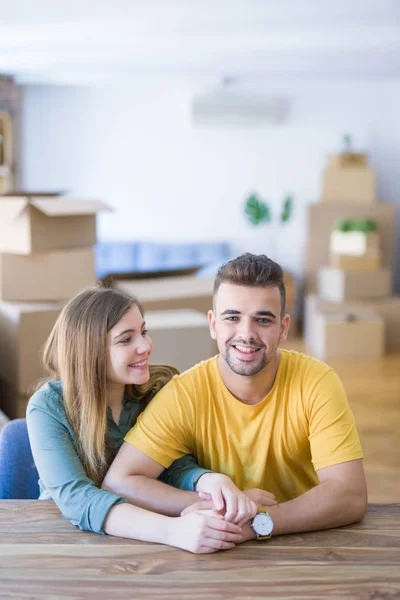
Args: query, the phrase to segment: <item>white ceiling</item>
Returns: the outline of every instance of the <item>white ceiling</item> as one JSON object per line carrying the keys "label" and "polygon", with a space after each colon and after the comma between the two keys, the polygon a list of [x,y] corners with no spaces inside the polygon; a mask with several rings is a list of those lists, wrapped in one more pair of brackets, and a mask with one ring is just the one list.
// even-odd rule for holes
{"label": "white ceiling", "polygon": [[0,0],[0,73],[15,74],[20,82],[29,83],[51,82],[74,83],[110,82],[143,73],[205,74],[213,76],[331,78],[400,78],[400,0],[84,0]]}

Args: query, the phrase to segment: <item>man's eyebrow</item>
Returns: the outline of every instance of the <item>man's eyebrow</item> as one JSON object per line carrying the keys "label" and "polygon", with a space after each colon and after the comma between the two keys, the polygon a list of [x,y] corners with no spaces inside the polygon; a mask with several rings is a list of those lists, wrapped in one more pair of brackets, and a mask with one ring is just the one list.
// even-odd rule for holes
{"label": "man's eyebrow", "polygon": [[[254,314],[257,316],[270,317],[274,319],[276,319],[276,315],[271,311],[265,310],[267,311],[258,311]],[[241,313],[242,312],[234,309],[225,309],[221,314],[221,316],[226,315],[240,315]]]}
{"label": "man's eyebrow", "polygon": [[266,316],[271,317],[275,319],[276,319],[276,315],[271,311],[257,311],[255,314],[258,316]]}

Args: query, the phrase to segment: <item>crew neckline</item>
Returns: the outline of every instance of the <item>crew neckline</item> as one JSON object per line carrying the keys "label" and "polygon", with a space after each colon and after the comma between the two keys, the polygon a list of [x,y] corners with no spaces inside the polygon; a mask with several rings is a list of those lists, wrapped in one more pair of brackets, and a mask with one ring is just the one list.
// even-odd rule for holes
{"label": "crew neckline", "polygon": [[287,359],[287,351],[283,349],[279,349],[280,357],[279,362],[272,387],[267,394],[261,401],[256,404],[248,404],[243,402],[234,395],[228,388],[224,382],[222,376],[218,367],[218,358],[219,354],[216,358],[215,356],[214,369],[216,370],[219,382],[227,396],[228,397],[237,404],[250,409],[255,409],[261,406],[268,401],[268,400],[274,393],[279,381],[281,377],[281,374]]}

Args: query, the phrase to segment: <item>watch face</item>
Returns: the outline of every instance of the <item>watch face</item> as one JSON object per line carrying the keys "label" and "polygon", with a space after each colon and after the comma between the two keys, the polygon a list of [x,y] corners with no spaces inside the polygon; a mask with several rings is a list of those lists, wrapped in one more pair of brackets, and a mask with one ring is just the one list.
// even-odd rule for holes
{"label": "watch face", "polygon": [[256,533],[261,536],[266,536],[271,534],[273,530],[273,522],[270,516],[266,513],[260,513],[254,516],[253,523],[253,528]]}

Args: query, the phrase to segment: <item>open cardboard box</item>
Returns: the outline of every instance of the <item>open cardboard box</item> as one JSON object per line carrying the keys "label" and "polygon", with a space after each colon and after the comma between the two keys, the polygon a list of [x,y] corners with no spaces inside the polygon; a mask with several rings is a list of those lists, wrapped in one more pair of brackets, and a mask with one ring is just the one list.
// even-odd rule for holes
{"label": "open cardboard box", "polygon": [[29,197],[11,197],[3,196],[0,200],[0,252],[5,252],[19,254],[28,254],[48,250],[93,246],[96,242],[96,214],[101,211],[112,209],[102,202],[96,201],[77,200],[69,198]]}

